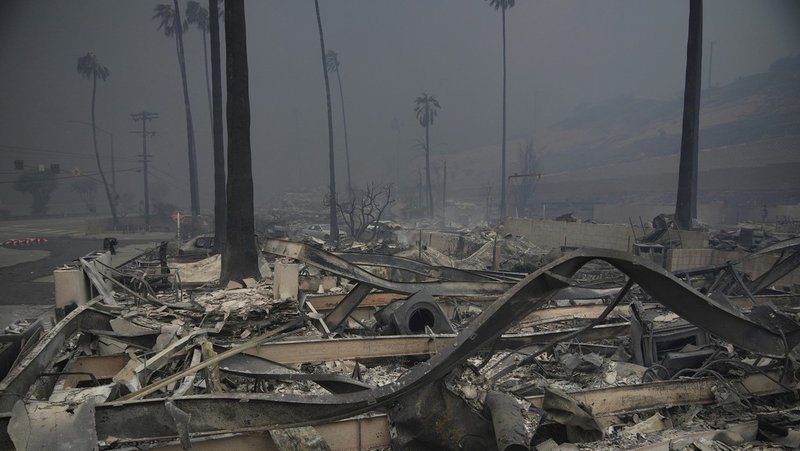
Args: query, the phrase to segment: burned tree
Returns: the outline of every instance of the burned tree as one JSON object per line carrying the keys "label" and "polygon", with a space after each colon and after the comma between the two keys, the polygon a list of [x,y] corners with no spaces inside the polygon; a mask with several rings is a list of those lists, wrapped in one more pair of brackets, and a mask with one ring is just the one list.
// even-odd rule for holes
{"label": "burned tree", "polygon": [[684,99],[678,187],[675,216],[675,220],[679,228],[686,230],[692,228],[692,221],[697,218],[698,155],[699,124],[702,60],[702,0],[691,0],[690,3]]}
{"label": "burned tree", "polygon": [[507,212],[506,195],[506,128],[507,124],[506,111],[506,24],[506,11],[516,5],[514,0],[488,0],[490,5],[495,11],[500,10],[502,19],[502,72],[503,76],[502,95],[502,128],[501,151],[501,182],[500,193],[501,197],[500,206],[500,220],[503,221]]}
{"label": "burned tree", "polygon": [[328,72],[328,63],[325,50],[324,37],[319,6],[319,2],[315,0],[315,9],[319,35],[321,52],[322,64],[327,107],[327,111],[329,159],[329,197],[335,201],[329,204],[330,240],[334,243],[338,241],[339,233],[335,204],[336,198],[335,165],[333,135],[332,108]]}
{"label": "burned tree", "polygon": [[91,118],[93,145],[96,162],[101,179],[104,187],[112,217],[112,224],[115,229],[118,225],[118,220],[116,208],[116,203],[111,191],[101,164],[97,142],[96,129],[97,131],[95,114],[97,83],[99,77],[103,82],[110,76],[110,70],[106,67],[100,64],[96,55],[89,51],[85,56],[78,58],[77,67],[77,71],[83,78],[92,80],[92,91]]}
{"label": "burned tree", "polygon": [[415,100],[414,112],[420,124],[425,130],[425,141],[424,145],[425,155],[427,209],[428,217],[433,218],[433,200],[430,170],[430,150],[429,129],[438,113],[438,111],[441,107],[437,99],[433,96],[423,92]]}
{"label": "burned tree", "polygon": [[244,0],[225,0],[225,41],[227,60],[226,69],[227,73],[228,101],[227,115],[228,135],[227,219],[225,245],[222,257],[222,273],[220,279],[222,283],[259,276],[257,251],[255,243],[254,203],[250,135],[250,113],[248,68],[244,4]]}
{"label": "burned tree", "polygon": [[160,4],[155,7],[153,18],[159,21],[158,29],[163,31],[166,37],[174,37],[182,83],[186,122],[188,157],[188,161],[190,181],[190,192],[191,212],[194,220],[199,213],[199,195],[198,186],[197,163],[195,140],[191,107],[189,97],[183,38],[183,31],[184,25],[180,16],[180,11],[177,0],[173,0],[172,4]]}
{"label": "burned tree", "polygon": [[77,193],[89,212],[94,213],[96,210],[96,204],[95,200],[97,191],[97,186],[94,180],[87,178],[82,178],[82,179],[72,182],[71,187],[71,191]]}
{"label": "burned tree", "polygon": [[[375,239],[379,229],[379,223],[386,209],[395,202],[392,193],[392,184],[380,186],[372,182],[363,189],[356,189],[348,201],[337,201],[334,205],[351,236],[355,239],[364,239],[368,241]],[[326,206],[330,206],[330,198],[326,197],[324,202]],[[368,230],[372,230],[368,238],[363,237]]]}
{"label": "burned tree", "polygon": [[342,86],[340,71],[341,64],[338,58],[338,53],[332,50],[328,50],[326,54],[327,66],[328,73],[336,73],[338,84],[340,97],[340,101],[342,113],[343,129],[344,140],[347,171],[347,182],[348,192],[351,197],[353,196],[352,189],[351,170],[348,138],[346,116]]}
{"label": "burned tree", "polygon": [[14,183],[14,189],[19,192],[30,193],[32,197],[31,210],[31,215],[43,215],[47,213],[47,205],[50,199],[52,193],[57,187],[59,182],[55,175],[52,171],[34,171],[23,172]]}
{"label": "burned tree", "polygon": [[209,13],[214,19],[209,22],[209,31],[211,52],[212,90],[212,126],[214,173],[214,225],[215,235],[214,250],[219,253],[224,249],[226,222],[226,187],[224,135],[222,97],[222,83],[220,45],[219,7],[218,0],[209,0]]}

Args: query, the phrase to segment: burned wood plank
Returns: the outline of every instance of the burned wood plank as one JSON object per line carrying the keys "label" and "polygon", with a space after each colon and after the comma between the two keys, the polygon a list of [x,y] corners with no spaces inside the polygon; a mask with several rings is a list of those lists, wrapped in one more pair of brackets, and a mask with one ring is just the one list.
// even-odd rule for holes
{"label": "burned wood plank", "polygon": [[[716,402],[714,390],[721,383],[715,378],[655,382],[644,384],[582,391],[569,393],[575,400],[590,407],[594,416],[605,416],[664,407],[698,404],[708,404]],[[776,372],[767,374],[753,374],[738,380],[728,381],[743,397],[753,397],[771,395],[785,392],[784,388],[776,382],[780,376]],[[527,398],[534,406],[541,407],[543,398],[541,395]]]}
{"label": "burned wood plank", "polygon": [[453,339],[454,335],[435,337],[423,335],[421,336],[395,336],[329,339],[275,342],[258,346],[247,351],[245,353],[283,364],[308,363],[338,360],[366,359],[424,355],[434,355],[451,344]]}
{"label": "burned wood plank", "polygon": [[[339,294],[335,295],[329,295],[307,296],[306,301],[312,304],[317,311],[327,311],[334,308],[345,298],[346,294]],[[383,292],[379,293],[369,293],[361,303],[361,307],[383,306],[396,299],[404,299],[406,295],[394,293],[388,293]]]}
{"label": "burned wood plank", "polygon": [[[434,355],[450,347],[456,338],[454,334],[431,335],[384,336],[372,337],[283,341],[264,344],[243,352],[282,364],[312,363],[336,360],[358,360],[426,355]],[[530,334],[508,335],[501,336],[496,346],[500,349],[510,349],[532,344],[544,343],[575,332],[576,327],[554,331],[547,331]],[[602,340],[616,337],[627,333],[630,326],[628,322],[598,326],[585,332],[581,337],[584,341]]]}

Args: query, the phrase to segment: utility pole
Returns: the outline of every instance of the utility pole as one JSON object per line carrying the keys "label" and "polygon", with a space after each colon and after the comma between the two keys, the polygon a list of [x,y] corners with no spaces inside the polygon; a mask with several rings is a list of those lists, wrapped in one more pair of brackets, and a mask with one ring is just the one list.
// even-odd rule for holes
{"label": "utility pole", "polygon": [[141,134],[142,140],[143,151],[140,155],[143,166],[144,200],[145,226],[148,230],[150,225],[149,206],[148,170],[149,157],[147,150],[147,136],[153,136],[157,133],[153,131],[147,131],[147,121],[159,118],[158,114],[145,111],[138,113],[132,113],[131,116],[134,121],[137,122],[141,121],[142,125],[142,131],[132,131],[129,133]]}

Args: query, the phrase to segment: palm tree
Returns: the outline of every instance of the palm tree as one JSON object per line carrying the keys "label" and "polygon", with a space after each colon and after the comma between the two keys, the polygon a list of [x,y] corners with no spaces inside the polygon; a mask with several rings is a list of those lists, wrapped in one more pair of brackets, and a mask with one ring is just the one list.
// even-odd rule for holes
{"label": "palm tree", "polygon": [[438,111],[441,107],[437,99],[433,96],[423,92],[414,101],[415,104],[414,111],[419,122],[425,129],[425,156],[426,178],[426,186],[428,209],[428,216],[433,218],[433,199],[431,183],[430,166],[430,153],[429,128],[433,123]]}
{"label": "palm tree", "polygon": [[681,148],[679,166],[679,176],[675,217],[676,222],[680,229],[689,230],[692,226],[692,220],[697,218],[698,149],[699,120],[702,62],[702,29],[703,15],[702,0],[691,0],[690,4],[687,49],[687,62],[686,66]]}
{"label": "palm tree", "polygon": [[185,11],[187,24],[194,24],[201,31],[203,44],[204,56],[205,77],[206,83],[209,107],[209,114],[212,114],[212,96],[209,75],[209,69],[207,37],[210,25],[209,14],[209,10],[202,7],[198,1],[194,0],[188,0]]}
{"label": "palm tree", "polygon": [[97,79],[99,78],[104,81],[110,76],[110,70],[106,67],[100,64],[96,55],[89,51],[85,56],[79,57],[77,63],[77,71],[83,78],[92,80],[91,122],[92,128],[93,145],[99,174],[101,178],[107,197],[112,216],[112,226],[116,229],[118,225],[118,221],[114,195],[113,197],[102,167],[97,143],[96,126],[96,114],[95,114]]}
{"label": "palm tree", "polygon": [[[211,20],[209,26],[211,50],[212,89],[212,129],[214,164],[214,197],[215,229],[214,251],[223,252],[226,233],[226,187],[225,160],[223,138],[222,98],[220,43],[219,20]],[[218,0],[209,0],[209,7],[210,17],[219,18],[219,7]]]}
{"label": "palm tree", "polygon": [[505,218],[507,205],[506,202],[506,111],[506,11],[515,5],[515,0],[488,0],[490,6],[496,10],[501,10],[502,16],[502,52],[503,56],[502,61],[503,83],[502,104],[502,130],[501,153],[501,181],[500,188],[501,196],[500,209],[501,221]]}
{"label": "palm tree", "polygon": [[187,129],[187,140],[189,167],[190,183],[191,209],[193,218],[192,225],[198,224],[197,217],[199,213],[199,205],[198,182],[195,142],[191,109],[188,91],[188,86],[185,62],[185,54],[182,36],[184,27],[188,24],[182,23],[177,0],[173,0],[173,4],[160,4],[155,7],[153,18],[159,20],[158,29],[163,31],[166,36],[175,38],[178,60],[181,73]]}
{"label": "palm tree", "polygon": [[343,130],[345,146],[348,182],[347,185],[349,194],[352,199],[353,192],[351,180],[351,171],[349,153],[349,148],[345,110],[340,72],[341,63],[338,59],[338,53],[332,50],[326,52],[327,72],[336,72],[340,94],[340,99],[343,121]]}
{"label": "palm tree", "polygon": [[318,0],[314,0],[321,48],[321,59],[324,78],[327,107],[328,133],[329,149],[329,181],[330,185],[329,190],[329,206],[330,238],[331,242],[338,242],[339,234],[338,222],[336,208],[337,200],[335,184],[334,150],[333,137],[332,109],[327,64],[322,25]]}
{"label": "palm tree", "polygon": [[225,284],[232,280],[241,281],[246,278],[259,277],[257,248],[255,244],[254,205],[250,134],[250,115],[247,49],[244,4],[244,0],[226,0],[225,25],[227,63],[226,67],[228,103],[227,115],[228,135],[228,158],[226,234],[225,247],[222,256],[221,282]]}

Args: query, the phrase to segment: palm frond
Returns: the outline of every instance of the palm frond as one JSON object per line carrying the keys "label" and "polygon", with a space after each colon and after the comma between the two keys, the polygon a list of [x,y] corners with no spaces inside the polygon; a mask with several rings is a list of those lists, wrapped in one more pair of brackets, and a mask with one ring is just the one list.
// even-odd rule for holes
{"label": "palm frond", "polygon": [[175,32],[175,13],[171,4],[159,4],[154,9],[154,14],[151,19],[159,20],[158,30],[162,30],[167,37],[172,37]]}
{"label": "palm frond", "polygon": [[489,2],[489,6],[496,10],[507,10],[515,6],[515,0],[486,0]]}
{"label": "palm frond", "polygon": [[432,125],[434,120],[438,113],[438,111],[441,107],[437,99],[433,96],[423,92],[414,101],[415,104],[414,111],[421,126]]}
{"label": "palm frond", "polygon": [[87,54],[78,58],[77,65],[77,71],[83,78],[88,79],[92,78],[94,76],[103,80],[106,80],[110,74],[110,71],[107,67],[100,65],[96,55],[91,52],[87,52]]}
{"label": "palm frond", "polygon": [[97,76],[104,81],[108,78],[110,74],[110,70],[107,67],[103,66],[98,66],[97,69]]}
{"label": "palm frond", "polygon": [[185,13],[186,19],[183,24],[187,26],[190,24],[196,24],[197,28],[204,33],[207,33],[209,29],[209,13],[207,9],[202,6],[197,0],[191,0],[187,3]]}
{"label": "palm frond", "polygon": [[338,72],[340,65],[338,58],[338,53],[332,50],[328,50],[326,53],[326,68],[328,72]]}

